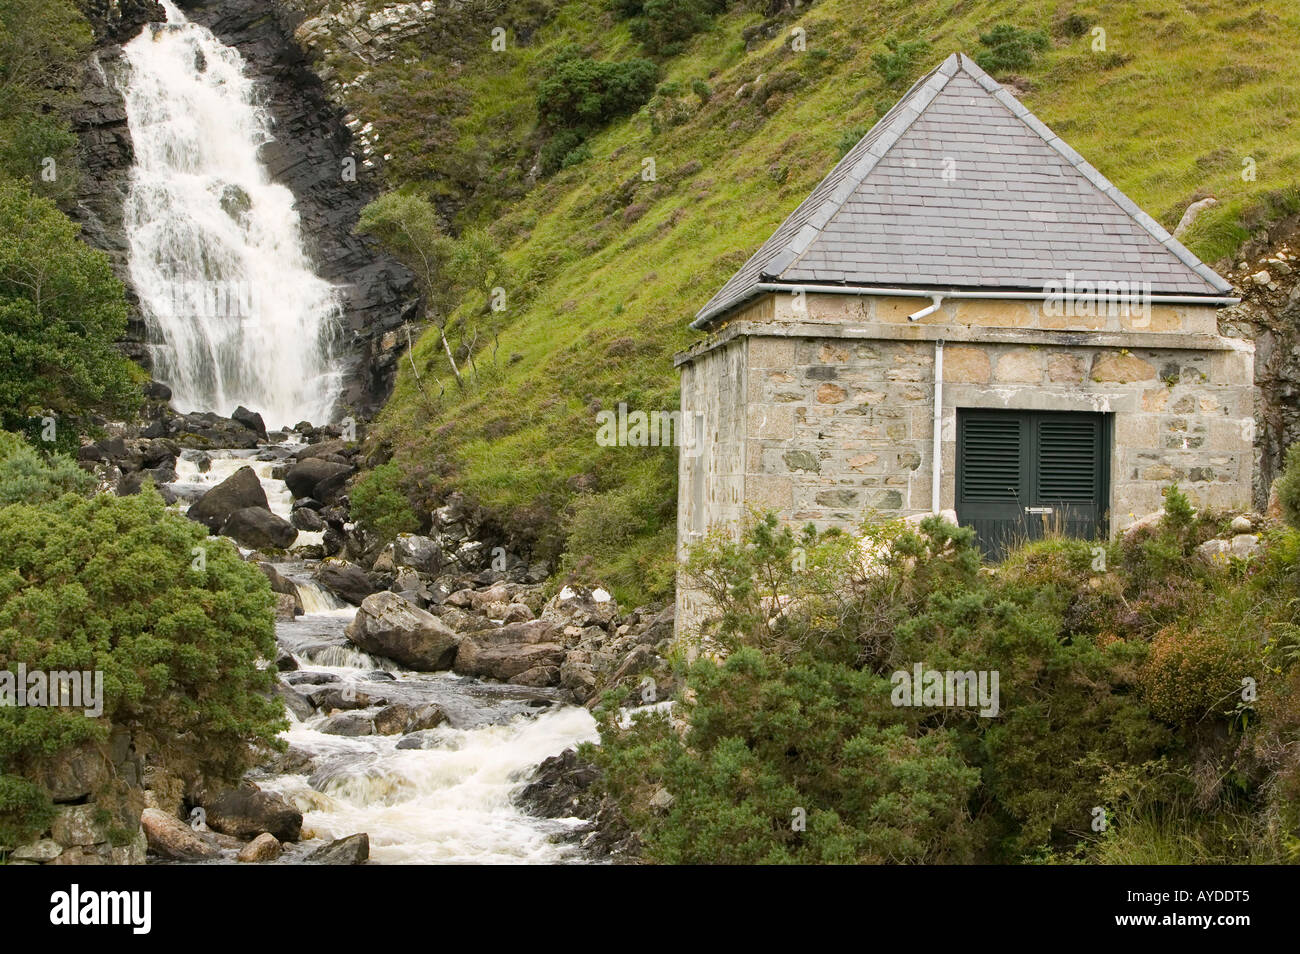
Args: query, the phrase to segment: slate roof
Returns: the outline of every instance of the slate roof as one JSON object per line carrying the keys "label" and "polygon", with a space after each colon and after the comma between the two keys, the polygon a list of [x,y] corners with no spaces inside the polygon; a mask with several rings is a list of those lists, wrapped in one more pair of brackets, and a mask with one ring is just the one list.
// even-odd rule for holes
{"label": "slate roof", "polygon": [[761,247],[698,313],[692,327],[699,327],[758,293],[758,282],[838,284],[861,286],[1041,291],[1047,282],[1065,283],[1068,272],[1078,281],[1150,282],[1152,294],[1224,296],[1232,287],[1178,242],[964,54],[954,54],[920,81],[859,141]]}

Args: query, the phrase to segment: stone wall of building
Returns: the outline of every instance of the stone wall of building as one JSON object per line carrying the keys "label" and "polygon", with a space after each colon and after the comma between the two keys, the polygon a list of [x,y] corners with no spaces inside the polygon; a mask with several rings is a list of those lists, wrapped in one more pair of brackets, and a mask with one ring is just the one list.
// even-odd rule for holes
{"label": "stone wall of building", "polygon": [[[709,526],[736,527],[747,506],[774,510],[787,522],[852,528],[874,515],[883,520],[930,511],[936,341],[944,340],[941,508],[955,506],[957,408],[1102,412],[1113,415],[1110,512],[1112,532],[1161,507],[1163,490],[1176,481],[1198,507],[1249,508],[1254,457],[1255,388],[1250,344],[1216,335],[1212,307],[1153,307],[1148,315],[1063,318],[1101,322],[1096,329],[1051,327],[1059,317],[1045,313],[1039,303],[963,301],[945,303],[942,321],[907,322],[907,315],[926,305],[925,299],[875,299],[833,295],[809,296],[800,311],[787,295],[772,295],[763,309],[753,306],[677,360],[682,372],[682,409],[704,413],[706,445],[697,463],[682,457],[679,491],[679,540],[685,547]],[[679,581],[679,619],[696,619],[693,597]]]}

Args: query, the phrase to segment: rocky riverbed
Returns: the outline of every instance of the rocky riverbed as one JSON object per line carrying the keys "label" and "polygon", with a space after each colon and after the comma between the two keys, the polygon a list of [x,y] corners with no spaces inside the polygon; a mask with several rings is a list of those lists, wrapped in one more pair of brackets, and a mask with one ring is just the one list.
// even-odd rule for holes
{"label": "rocky riverbed", "polygon": [[299,863],[558,862],[630,857],[637,843],[597,793],[595,770],[577,757],[575,746],[599,738],[591,711],[607,690],[621,687],[664,699],[674,688],[666,655],[672,635],[672,607],[648,606],[625,612],[604,588],[548,583],[552,567],[508,550],[464,500],[455,496],[428,518],[428,531],[383,543],[350,519],[348,491],[360,448],[335,426],[268,431],[259,416],[240,409],[232,418],[158,410],[153,423],[82,447],[81,464],[98,475],[104,488],[127,495],[152,482],[176,510],[230,540],[266,575],[277,598],[277,691],[291,717],[286,751],[252,771],[238,788],[212,792],[152,784],[148,765],[140,768],[149,859],[161,863]]}

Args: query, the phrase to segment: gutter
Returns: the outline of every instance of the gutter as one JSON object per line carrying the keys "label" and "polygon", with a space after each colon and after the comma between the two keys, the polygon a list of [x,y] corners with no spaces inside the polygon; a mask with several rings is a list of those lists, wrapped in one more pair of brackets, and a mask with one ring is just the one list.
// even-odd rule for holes
{"label": "gutter", "polygon": [[[760,283],[754,286],[754,292],[793,292],[889,297],[938,298],[1029,301],[1040,301],[1070,297],[1076,300],[1091,300],[1100,298],[1115,303],[1230,306],[1241,303],[1242,298],[1230,296],[1111,294],[1088,296],[1065,296],[1058,292],[1001,291],[993,290],[952,290],[851,286],[827,284]],[[702,331],[715,316],[716,312],[698,317],[689,325],[693,329]],[[754,296],[749,296],[727,307],[733,307]]]}

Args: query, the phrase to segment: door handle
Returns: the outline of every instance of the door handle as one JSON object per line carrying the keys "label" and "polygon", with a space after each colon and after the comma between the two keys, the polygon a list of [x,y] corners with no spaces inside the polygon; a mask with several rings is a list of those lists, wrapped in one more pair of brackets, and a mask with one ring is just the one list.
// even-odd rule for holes
{"label": "door handle", "polygon": [[1024,509],[1025,513],[1030,514],[1051,514],[1054,512],[1052,507],[1032,507],[1026,506]]}

